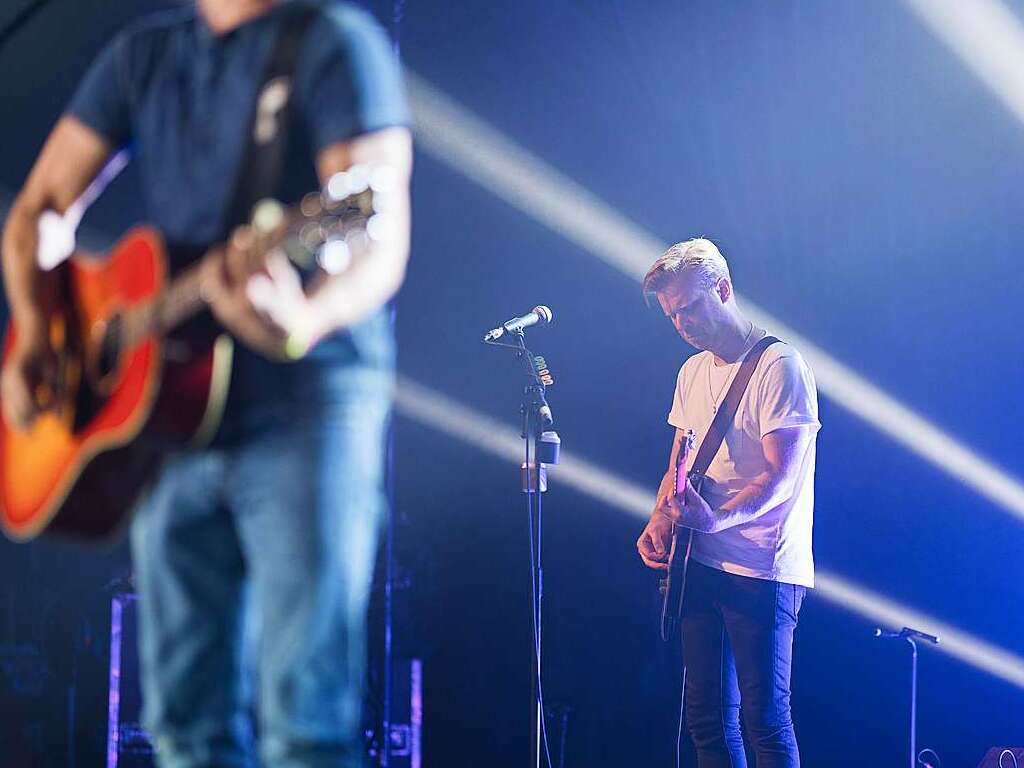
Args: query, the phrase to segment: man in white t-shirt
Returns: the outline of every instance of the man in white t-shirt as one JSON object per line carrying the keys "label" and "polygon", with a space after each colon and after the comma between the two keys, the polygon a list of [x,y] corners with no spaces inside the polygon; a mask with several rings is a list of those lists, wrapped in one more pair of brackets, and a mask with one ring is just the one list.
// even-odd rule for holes
{"label": "man in white t-shirt", "polygon": [[[739,722],[741,701],[745,732],[757,756],[757,768],[799,767],[799,755],[790,712],[790,680],[793,634],[805,589],[813,586],[812,530],[817,402],[814,376],[796,349],[778,341],[767,347],[758,363],[698,494],[690,483],[678,497],[672,494],[676,460],[686,430],[693,430],[699,447],[747,354],[767,333],[743,315],[736,301],[727,263],[713,242],[700,238],[673,245],[649,270],[643,283],[646,296],[653,294],[681,337],[700,352],[686,360],[679,371],[668,421],[676,430],[668,469],[659,488],[654,512],[636,544],[642,559],[651,569],[666,569],[673,524],[694,530],[681,627],[686,678],[686,718],[701,768],[741,768],[747,765]],[[688,470],[696,457],[696,448],[688,456]]]}

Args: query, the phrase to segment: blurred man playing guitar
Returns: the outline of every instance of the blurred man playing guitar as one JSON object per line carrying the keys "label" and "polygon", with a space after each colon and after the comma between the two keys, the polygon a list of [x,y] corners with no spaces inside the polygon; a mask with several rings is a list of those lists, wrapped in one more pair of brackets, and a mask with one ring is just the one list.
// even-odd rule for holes
{"label": "blurred man playing guitar", "polygon": [[[69,299],[37,263],[38,220],[48,209],[62,214],[87,187],[115,149],[129,145],[141,177],[143,212],[160,233],[147,238],[152,253],[165,243],[170,270],[192,268],[191,287],[235,340],[226,402],[207,446],[168,449],[132,522],[131,542],[140,600],[140,645],[146,720],[164,767],[251,765],[253,745],[245,715],[251,704],[240,654],[244,608],[251,608],[260,628],[258,668],[260,751],[268,766],[361,765],[360,713],[364,615],[382,502],[382,454],[393,381],[393,341],[385,305],[403,281],[408,251],[411,146],[398,66],[384,34],[368,15],[345,4],[263,0],[200,0],[186,7],[147,18],[116,37],[98,57],[49,137],[11,210],[3,236],[3,267],[14,328],[0,382],[7,452],[44,432],[74,437],[55,413],[64,384],[52,313]],[[277,228],[245,227],[248,185],[255,191],[249,148],[271,144],[285,118],[291,124],[271,190],[263,191],[289,204],[355,166],[389,168],[391,193],[386,231],[352,253],[348,264],[300,275],[274,246]],[[154,336],[147,343],[169,364],[183,349]],[[290,61],[280,78],[261,80],[275,65]],[[14,534],[32,536],[45,520]]]}

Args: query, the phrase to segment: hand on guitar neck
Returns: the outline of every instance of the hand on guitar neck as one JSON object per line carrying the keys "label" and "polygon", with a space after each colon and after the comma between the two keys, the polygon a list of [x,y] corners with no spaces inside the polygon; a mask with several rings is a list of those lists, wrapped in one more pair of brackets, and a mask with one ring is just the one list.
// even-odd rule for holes
{"label": "hand on guitar neck", "polygon": [[686,510],[694,503],[690,497],[699,495],[690,482],[688,460],[695,438],[692,430],[679,431],[673,449],[669,470],[663,479],[651,519],[637,542],[637,548],[645,565],[662,573],[659,585],[662,601],[660,629],[662,638],[667,641],[673,636],[681,621],[683,595],[693,533],[677,526],[677,522],[683,520]]}
{"label": "hand on guitar neck", "polygon": [[[320,193],[309,193],[296,208],[287,211],[273,201],[263,201],[254,208],[251,224],[237,228],[223,246],[213,248],[205,255],[199,269],[200,293],[220,323],[251,348],[272,359],[294,360],[302,357],[321,338],[339,327],[337,295],[319,290],[341,273],[353,273],[365,264],[370,248],[388,240],[396,219],[392,211],[400,201],[394,190],[394,167],[386,163],[374,165],[357,165],[331,176]],[[296,265],[308,274],[312,268],[315,276],[304,284]]]}
{"label": "hand on guitar neck", "polygon": [[690,483],[687,478],[687,460],[693,445],[693,433],[689,430],[678,433],[676,444],[673,447],[669,470],[665,475],[659,488],[653,512],[647,525],[637,541],[637,549],[645,565],[656,570],[663,571],[668,569],[671,562],[674,539],[674,516],[681,505],[678,496],[681,482],[686,486]]}
{"label": "hand on guitar neck", "polygon": [[711,507],[700,494],[688,477],[683,492],[677,495],[673,494],[659,500],[655,511],[657,515],[662,516],[674,524],[697,531],[705,533],[714,532],[717,519]]}
{"label": "hand on guitar neck", "polygon": [[650,520],[638,539],[636,545],[641,558],[645,565],[653,569],[663,571],[669,568],[674,527],[679,526],[702,532],[712,532],[715,528],[717,519],[709,504],[703,498],[686,471],[687,457],[692,447],[693,433],[685,433],[681,444],[674,457],[674,470],[667,472],[660,487]]}
{"label": "hand on guitar neck", "polygon": [[[273,250],[282,235],[281,227],[277,231],[261,232],[257,227],[243,226],[235,230],[227,244],[210,250],[204,257],[200,269],[200,290],[214,315],[226,329],[250,347],[271,359],[295,359],[300,357],[328,330],[326,320],[315,304],[308,299],[297,270],[281,252]],[[262,262],[262,268],[254,272],[252,264],[257,261]]]}

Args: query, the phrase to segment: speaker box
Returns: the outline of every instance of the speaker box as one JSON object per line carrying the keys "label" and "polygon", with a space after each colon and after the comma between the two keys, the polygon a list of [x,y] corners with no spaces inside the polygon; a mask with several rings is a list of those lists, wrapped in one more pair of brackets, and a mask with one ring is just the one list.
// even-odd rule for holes
{"label": "speaker box", "polygon": [[977,768],[1024,768],[1024,747],[993,747],[988,751]]}

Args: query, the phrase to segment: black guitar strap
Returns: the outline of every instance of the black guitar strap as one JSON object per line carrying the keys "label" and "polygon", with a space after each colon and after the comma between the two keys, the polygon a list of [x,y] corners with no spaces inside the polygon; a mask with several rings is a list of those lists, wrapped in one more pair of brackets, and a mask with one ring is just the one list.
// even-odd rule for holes
{"label": "black guitar strap", "polygon": [[700,484],[719,449],[738,409],[740,401],[763,354],[771,344],[781,341],[775,337],[767,335],[754,345],[743,361],[701,444],[689,474],[692,484],[699,490]]}
{"label": "black guitar strap", "polygon": [[290,105],[293,87],[293,75],[306,30],[319,12],[317,6],[304,2],[289,2],[279,12],[284,15],[267,67],[255,96],[247,138],[227,220],[229,230],[246,222],[255,203],[275,193],[282,171],[287,150],[291,117]]}

